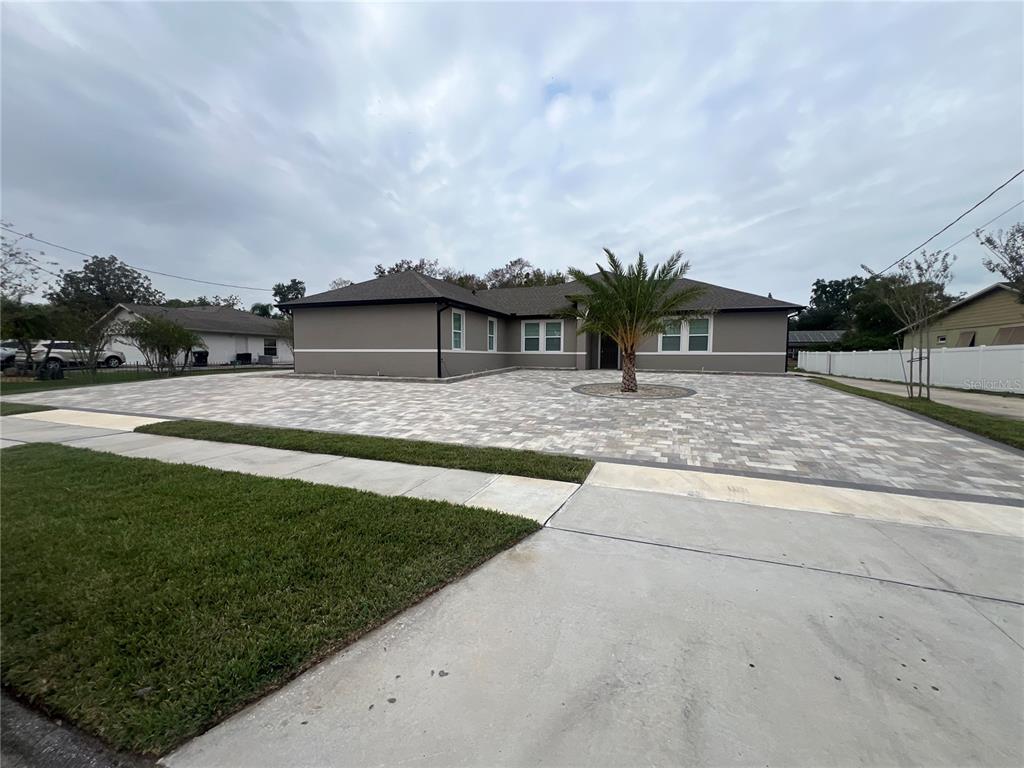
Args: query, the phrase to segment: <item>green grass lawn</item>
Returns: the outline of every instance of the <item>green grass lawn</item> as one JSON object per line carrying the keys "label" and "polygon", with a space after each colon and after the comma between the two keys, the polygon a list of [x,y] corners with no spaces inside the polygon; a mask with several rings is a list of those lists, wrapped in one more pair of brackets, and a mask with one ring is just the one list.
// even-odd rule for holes
{"label": "green grass lawn", "polygon": [[96,735],[117,748],[145,754],[162,754],[539,528],[529,519],[440,502],[383,496],[341,488],[121,457],[58,445],[36,444],[4,449],[0,473],[2,484],[2,683],[17,696]]}
{"label": "green grass lawn", "polygon": [[1024,421],[967,410],[920,398],[908,398],[894,394],[878,392],[851,386],[828,379],[812,377],[813,382],[836,390],[886,403],[936,420],[1020,449],[1024,449]]}
{"label": "green grass lawn", "polygon": [[[158,373],[146,369],[122,368],[113,370],[106,369],[95,372],[71,369],[65,372],[65,378],[57,380],[39,381],[29,378],[10,379],[0,382],[0,394],[12,395],[67,388],[116,384],[169,378],[164,374]],[[256,366],[196,369],[191,369],[177,376],[185,376],[242,373],[273,369]]]}
{"label": "green grass lawn", "polygon": [[49,410],[54,410],[49,406],[28,404],[26,403],[17,403],[0,401],[0,416],[5,416]]}
{"label": "green grass lawn", "polygon": [[138,432],[223,442],[235,443],[360,458],[479,471],[582,483],[594,466],[594,461],[584,458],[512,449],[481,447],[432,442],[293,429],[238,425],[222,422],[181,420],[158,423],[137,428]]}

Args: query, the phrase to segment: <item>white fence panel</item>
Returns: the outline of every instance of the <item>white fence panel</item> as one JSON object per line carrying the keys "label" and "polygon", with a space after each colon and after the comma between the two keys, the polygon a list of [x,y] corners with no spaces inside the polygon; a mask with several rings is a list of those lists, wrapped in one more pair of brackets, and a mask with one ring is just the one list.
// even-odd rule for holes
{"label": "white fence panel", "polygon": [[[1024,345],[1004,345],[956,348],[932,348],[931,353],[931,384],[938,386],[993,391],[1024,393]],[[919,350],[859,351],[849,352],[799,351],[798,366],[805,371],[848,377],[901,382],[907,380],[911,357],[918,357]]]}

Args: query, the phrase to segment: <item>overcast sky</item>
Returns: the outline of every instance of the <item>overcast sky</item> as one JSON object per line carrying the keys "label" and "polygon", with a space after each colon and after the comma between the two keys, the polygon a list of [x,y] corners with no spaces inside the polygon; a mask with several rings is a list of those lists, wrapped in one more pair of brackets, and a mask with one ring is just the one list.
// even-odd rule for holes
{"label": "overcast sky", "polygon": [[[262,287],[298,276],[314,293],[334,278],[368,279],[375,263],[423,257],[479,273],[519,256],[545,268],[592,267],[603,245],[630,257],[642,248],[654,260],[683,248],[695,278],[799,302],[806,302],[813,279],[845,277],[893,261],[1024,166],[1024,4],[875,4],[496,5],[14,4],[2,8],[2,216],[19,229],[92,253],[112,253],[135,265],[211,280]],[[947,246],[1024,197],[1024,176],[931,246]],[[956,289],[969,292],[993,282],[973,237],[957,247]],[[236,292],[248,303],[270,295],[153,278],[169,296]],[[47,256],[73,268],[82,259],[50,248]],[[1022,218],[1022,205],[993,225],[1006,227]]]}

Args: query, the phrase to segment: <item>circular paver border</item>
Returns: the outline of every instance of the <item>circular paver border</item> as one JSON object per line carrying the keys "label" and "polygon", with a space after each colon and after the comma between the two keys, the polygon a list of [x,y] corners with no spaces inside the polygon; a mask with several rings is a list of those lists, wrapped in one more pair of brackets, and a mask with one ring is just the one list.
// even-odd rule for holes
{"label": "circular paver border", "polygon": [[688,397],[696,394],[696,390],[688,388],[670,385],[639,385],[637,392],[622,392],[620,383],[614,382],[612,383],[594,383],[578,385],[572,388],[573,392],[589,396],[635,401],[672,399]]}

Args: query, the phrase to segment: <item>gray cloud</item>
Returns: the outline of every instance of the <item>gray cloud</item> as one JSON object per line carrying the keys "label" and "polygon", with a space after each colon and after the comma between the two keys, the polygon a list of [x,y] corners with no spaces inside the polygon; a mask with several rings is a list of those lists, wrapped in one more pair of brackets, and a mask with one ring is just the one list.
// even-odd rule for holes
{"label": "gray cloud", "polygon": [[[1024,165],[1023,8],[1018,4],[797,4],[376,6],[372,5],[149,4],[3,5],[2,93],[3,217],[44,237],[165,271],[234,283],[266,285],[295,276],[319,291],[334,277],[367,278],[376,262],[423,256],[477,272],[521,255],[544,267],[589,266],[605,245],[628,255],[642,248],[654,258],[683,247],[698,278],[802,302],[814,278],[853,275],[862,263],[886,265]],[[971,291],[991,281],[972,238],[958,247],[957,289]],[[1024,183],[1015,183],[933,246],[948,244],[1024,196]],[[161,278],[155,282],[170,295],[189,296],[210,289]],[[76,258],[54,251],[51,255],[71,266]]]}

